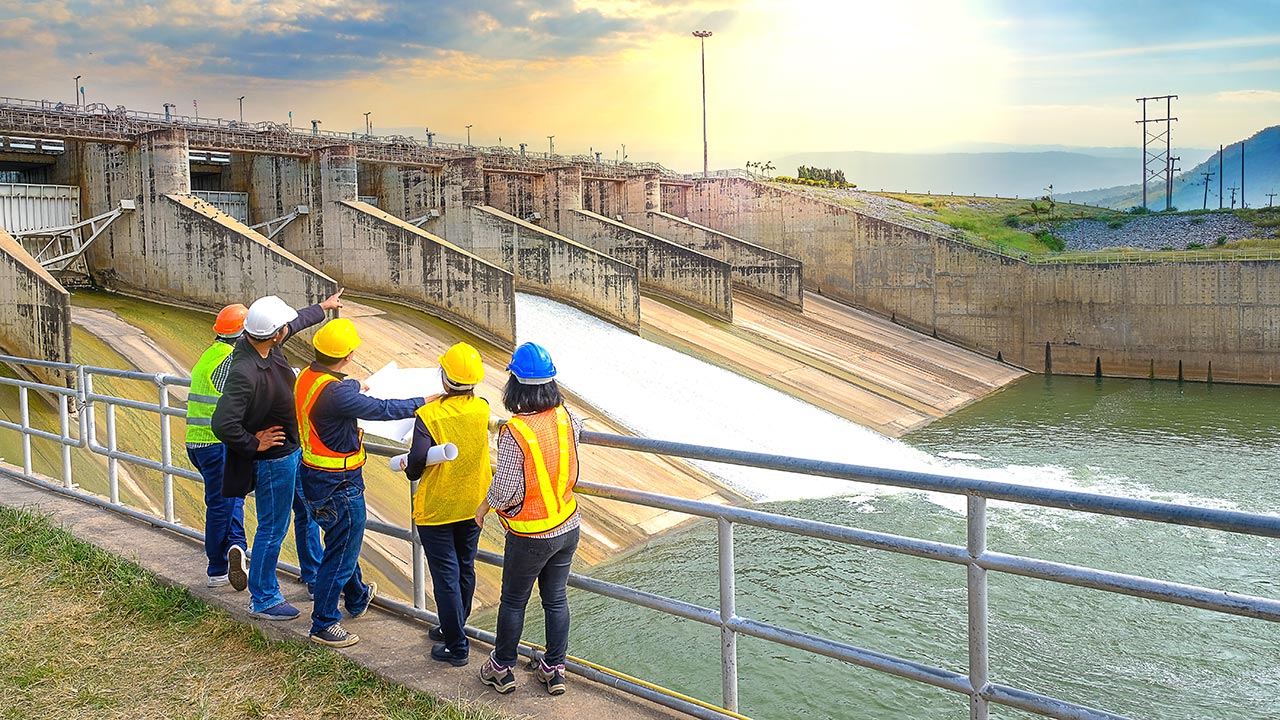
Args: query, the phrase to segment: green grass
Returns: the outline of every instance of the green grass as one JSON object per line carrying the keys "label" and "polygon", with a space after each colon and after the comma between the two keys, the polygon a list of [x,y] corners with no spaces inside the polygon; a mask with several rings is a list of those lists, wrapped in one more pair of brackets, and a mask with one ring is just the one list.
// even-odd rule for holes
{"label": "green grass", "polygon": [[0,559],[6,570],[0,577],[0,597],[5,607],[0,627],[0,718],[58,717],[63,718],[405,718],[481,720],[502,717],[490,711],[456,704],[382,680],[336,652],[303,643],[272,640],[198,599],[184,589],[164,586],[146,571],[52,526],[47,518],[28,512],[0,507]]}
{"label": "green grass", "polygon": [[1043,254],[1053,252],[1052,247],[1041,238],[1021,228],[1038,223],[1053,225],[1084,219],[1123,224],[1126,220],[1122,213],[1095,207],[1060,203],[1055,206],[1054,220],[1050,222],[1047,213],[1047,204],[1042,201],[1034,201],[1041,210],[1038,214],[1032,210],[1032,200],[1020,200],[1001,198],[925,195],[897,193],[883,193],[883,195],[923,208],[920,217],[935,220],[972,234],[983,240],[1030,254]]}

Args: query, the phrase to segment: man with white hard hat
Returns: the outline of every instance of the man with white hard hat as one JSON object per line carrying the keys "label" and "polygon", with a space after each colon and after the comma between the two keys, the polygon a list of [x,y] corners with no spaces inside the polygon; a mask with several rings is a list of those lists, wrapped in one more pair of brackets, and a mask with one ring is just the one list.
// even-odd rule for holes
{"label": "man with white hard hat", "polygon": [[244,335],[233,350],[227,381],[212,418],[212,431],[228,448],[222,494],[238,498],[255,491],[258,520],[253,546],[253,564],[247,568],[243,551],[231,548],[229,573],[232,584],[239,589],[247,585],[250,592],[250,616],[269,620],[288,620],[298,617],[299,611],[284,599],[275,576],[280,548],[288,528],[291,509],[301,510],[295,521],[302,580],[314,583],[321,552],[319,529],[307,515],[299,495],[298,471],[301,455],[294,401],[295,376],[280,347],[292,335],[325,319],[325,311],[341,308],[341,289],[321,303],[296,310],[274,295],[258,299],[250,306],[245,320]]}

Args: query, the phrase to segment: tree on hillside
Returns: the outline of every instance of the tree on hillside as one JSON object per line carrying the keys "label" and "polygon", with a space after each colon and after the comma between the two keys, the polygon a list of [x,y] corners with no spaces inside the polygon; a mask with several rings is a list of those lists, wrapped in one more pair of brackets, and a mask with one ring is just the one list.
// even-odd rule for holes
{"label": "tree on hillside", "polygon": [[1053,192],[1054,188],[1052,183],[1046,187],[1046,195],[1040,199],[1047,203],[1048,209],[1048,219],[1052,222],[1055,218],[1056,203],[1053,197]]}

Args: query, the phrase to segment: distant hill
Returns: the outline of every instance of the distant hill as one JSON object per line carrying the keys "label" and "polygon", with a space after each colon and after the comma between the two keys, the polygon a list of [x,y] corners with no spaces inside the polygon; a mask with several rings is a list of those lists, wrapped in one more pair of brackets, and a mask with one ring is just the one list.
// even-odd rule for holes
{"label": "distant hill", "polygon": [[921,192],[1013,196],[1027,197],[1043,195],[1045,187],[1053,183],[1056,193],[1112,186],[1137,176],[1140,156],[1138,149],[1106,148],[1014,152],[883,153],[859,151],[797,153],[773,160],[780,174],[794,175],[799,164],[843,170],[847,178],[863,189]]}
{"label": "distant hill", "polygon": [[[1239,187],[1241,183],[1241,147],[1239,140],[1223,149],[1222,173],[1219,175],[1219,159],[1216,151],[1207,159],[1175,177],[1172,205],[1182,210],[1219,207],[1219,183],[1221,179],[1223,207],[1231,207],[1231,186]],[[1248,207],[1266,207],[1268,200],[1266,193],[1280,192],[1280,126],[1271,126],[1244,140],[1244,186]],[[1141,204],[1141,185],[1134,183],[1086,191],[1064,193],[1056,197],[1061,200],[1124,209]],[[1148,187],[1148,206],[1154,210],[1164,209],[1164,187],[1158,184]],[[1208,183],[1207,198],[1202,175],[1205,171],[1215,173]],[[1280,206],[1280,195],[1271,202]],[[1237,189],[1237,207],[1240,207],[1240,193]]]}

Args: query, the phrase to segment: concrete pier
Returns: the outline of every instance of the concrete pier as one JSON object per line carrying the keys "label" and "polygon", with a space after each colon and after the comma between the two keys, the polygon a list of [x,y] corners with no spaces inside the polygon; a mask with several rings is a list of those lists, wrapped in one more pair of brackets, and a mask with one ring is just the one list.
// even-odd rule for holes
{"label": "concrete pier", "polygon": [[[70,293],[51,275],[9,234],[0,227],[0,306],[6,309],[0,313],[0,347],[6,354],[62,362],[71,362],[71,338]],[[68,385],[71,378],[58,371],[37,369],[33,379],[52,384]]]}
{"label": "concrete pier", "polygon": [[261,295],[274,294],[294,305],[313,304],[338,289],[331,278],[210,205],[191,196],[187,138],[182,129],[157,130],[139,137],[135,145],[85,143],[81,164],[86,172],[82,200],[93,215],[117,206],[122,198],[136,201],[139,211],[119,218],[89,250],[89,265],[95,280],[112,290],[212,310],[231,302],[250,302]]}
{"label": "concrete pier", "polygon": [[310,159],[310,212],[306,219],[309,229],[298,246],[289,248],[335,277],[344,286],[365,295],[380,297],[421,309],[504,347],[512,345],[515,338],[515,315],[513,274],[393,215],[358,200],[357,168],[354,148],[346,144],[318,149]]}
{"label": "concrete pier", "polygon": [[488,206],[471,207],[471,240],[467,249],[488,261],[513,272],[517,289],[545,296],[573,306],[637,334],[640,326],[640,303],[639,276],[637,268],[562,236]]}
{"label": "concrete pier", "polygon": [[568,220],[569,231],[565,234],[587,245],[639,268],[641,281],[646,290],[722,320],[731,321],[733,314],[732,281],[734,271],[728,263],[620,222],[586,210],[573,210],[562,216]]}
{"label": "concrete pier", "polygon": [[735,288],[762,298],[797,310],[803,308],[802,264],[799,260],[733,236],[664,212],[648,211],[644,217],[648,231],[665,239],[717,258],[730,264]]}

